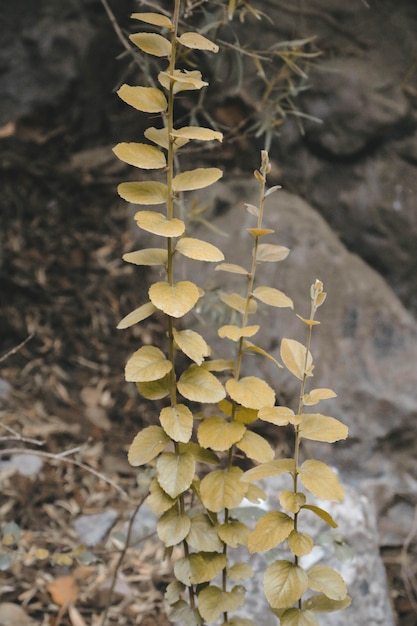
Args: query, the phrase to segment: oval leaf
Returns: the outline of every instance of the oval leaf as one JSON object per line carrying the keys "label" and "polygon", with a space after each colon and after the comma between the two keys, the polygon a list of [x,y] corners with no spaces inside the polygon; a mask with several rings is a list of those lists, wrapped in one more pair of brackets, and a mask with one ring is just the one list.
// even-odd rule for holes
{"label": "oval leaf", "polygon": [[289,255],[290,250],[286,247],[272,244],[258,244],[256,260],[259,262],[277,262],[285,259]]}
{"label": "oval leaf", "polygon": [[303,380],[304,376],[312,376],[313,366],[313,361],[311,353],[309,351],[306,360],[306,347],[298,341],[289,339],[283,339],[281,343],[280,353],[282,361],[289,371],[300,380]]}
{"label": "oval leaf", "polygon": [[236,422],[230,422],[218,416],[211,416],[202,421],[198,429],[198,441],[201,446],[205,448],[210,448],[217,451],[224,451],[229,449],[242,438],[245,432],[246,428],[243,424]]}
{"label": "oval leaf", "polygon": [[248,527],[242,522],[237,520],[229,520],[228,522],[221,525],[218,529],[218,535],[222,541],[226,544],[231,547],[236,548],[240,545],[247,545],[247,542],[250,531]]}
{"label": "oval leaf", "polygon": [[215,131],[209,128],[189,126],[187,127],[183,127],[172,132],[172,136],[176,138],[184,138],[188,140],[192,140],[209,141],[216,140],[222,142],[223,138],[223,134],[221,132]]}
{"label": "oval leaf", "polygon": [[188,48],[200,50],[205,50],[217,53],[219,49],[219,47],[208,39],[201,35],[195,32],[186,32],[181,35],[177,40],[179,43]]}
{"label": "oval leaf", "polygon": [[159,265],[166,265],[168,256],[166,249],[160,248],[146,248],[148,249],[143,249],[124,254],[122,258],[126,262],[131,263],[137,265],[154,266]]}
{"label": "oval leaf", "polygon": [[188,90],[198,90],[208,85],[208,82],[202,80],[201,72],[197,70],[193,70],[189,71],[176,69],[172,74],[163,71],[158,74],[158,79],[161,85],[169,91],[171,80],[174,84],[173,91],[175,94],[181,91]]}
{"label": "oval leaf", "polygon": [[285,473],[294,474],[295,472],[295,464],[294,459],[289,458],[287,459],[280,459],[262,464],[245,472],[241,480],[251,482],[274,476],[280,475]]}
{"label": "oval leaf", "polygon": [[210,356],[210,348],[201,335],[194,331],[186,329],[187,330],[178,331],[174,328],[173,332],[175,343],[179,349],[198,365],[201,365],[206,357]]}
{"label": "oval leaf", "polygon": [[154,459],[168,444],[170,440],[169,438],[160,426],[150,426],[145,428],[137,434],[129,448],[128,455],[128,461],[133,466],[140,466],[148,463]]}
{"label": "oval leaf", "polygon": [[156,169],[166,167],[166,159],[164,153],[157,148],[146,144],[129,142],[124,142],[116,145],[113,149],[113,151],[120,160],[133,166],[145,169]]}
{"label": "oval leaf", "polygon": [[200,484],[200,494],[203,504],[208,511],[219,512],[224,509],[236,508],[241,502],[247,491],[248,485],[240,481],[240,479],[243,473],[241,469],[236,467],[232,467],[226,470],[215,470],[206,475],[202,480]]}
{"label": "oval leaf", "polygon": [[137,388],[140,394],[147,399],[152,400],[159,400],[164,398],[169,395],[170,389],[170,376],[169,374],[157,380],[149,382],[140,382],[136,383]]}
{"label": "oval leaf", "polygon": [[165,27],[171,29],[174,27],[170,19],[164,15],[159,13],[149,12],[144,12],[142,13],[135,13],[131,14],[131,18],[150,24],[157,26]]}
{"label": "oval leaf", "polygon": [[293,422],[294,415],[294,411],[290,408],[273,406],[274,407],[265,407],[261,408],[258,414],[259,419],[274,424],[278,426],[285,426]]}
{"label": "oval leaf", "polygon": [[346,439],[348,435],[348,427],[335,418],[318,413],[316,414],[305,414],[301,415],[301,420],[299,430],[301,436],[305,439],[330,443],[344,439]]}
{"label": "oval leaf", "polygon": [[[168,138],[168,132],[167,128],[158,129],[154,127],[148,127],[144,132],[145,137],[149,140],[158,145],[168,150],[169,143]],[[181,147],[186,144],[190,141],[186,138],[175,137],[174,149]]]}
{"label": "oval leaf", "polygon": [[230,273],[234,273],[243,275],[248,276],[249,274],[248,270],[247,270],[241,266],[234,264],[227,263],[223,263],[215,267],[216,272],[217,271],[225,271]]}
{"label": "oval leaf", "polygon": [[142,32],[140,33],[130,35],[129,38],[139,49],[148,54],[158,57],[170,57],[171,53],[171,43],[164,37],[158,34]]}
{"label": "oval leaf", "polygon": [[213,403],[218,402],[224,398],[226,394],[222,385],[214,375],[202,367],[195,365],[191,365],[181,376],[177,384],[179,393],[190,401],[206,403]]}
{"label": "oval leaf", "polygon": [[172,181],[173,190],[177,192],[201,189],[211,185],[222,177],[223,173],[219,168],[198,168],[193,170],[183,172],[175,176]]}
{"label": "oval leaf", "polygon": [[217,531],[217,526],[214,526],[208,515],[204,514],[198,514],[192,517],[191,522],[190,530],[187,536],[187,543],[193,548],[198,551],[216,552],[222,549],[223,545],[218,536]]}
{"label": "oval leaf", "polygon": [[189,408],[182,404],[178,404],[174,407],[166,407],[161,410],[159,418],[162,427],[169,437],[174,441],[186,443],[190,440],[193,427],[193,416]]}
{"label": "oval leaf", "polygon": [[[220,297],[221,301],[228,305],[231,308],[237,311],[243,315],[245,312],[247,303],[247,299],[236,293],[229,294],[222,294]],[[253,299],[249,299],[248,313],[251,314],[256,313],[257,309],[257,302]]]}
{"label": "oval leaf", "polygon": [[275,402],[275,393],[271,387],[266,382],[259,378],[252,376],[245,377],[237,381],[233,379],[228,380],[226,384],[226,389],[232,400],[248,408],[259,409],[265,406],[273,406]]}
{"label": "oval leaf", "polygon": [[326,399],[337,397],[337,395],[333,390],[326,388],[319,388],[311,390],[309,393],[303,395],[303,404],[306,406],[315,405],[320,401]]}
{"label": "oval leaf", "polygon": [[293,304],[292,300],[288,297],[281,291],[277,289],[270,287],[262,286],[255,289],[253,293],[254,297],[262,302],[271,306],[282,308],[293,308]]}
{"label": "oval leaf", "polygon": [[332,600],[341,601],[345,599],[347,595],[347,591],[346,584],[341,575],[333,569],[327,566],[320,564],[316,564],[307,571],[309,587],[314,591],[321,592]]}
{"label": "oval leaf", "polygon": [[290,534],[288,538],[288,542],[290,549],[295,556],[299,557],[304,556],[310,554],[314,546],[313,538],[310,535],[293,530]]}
{"label": "oval leaf", "polygon": [[264,515],[258,520],[254,529],[250,534],[248,540],[248,549],[250,553],[263,552],[271,549],[286,539],[294,528],[294,519],[282,512],[276,511],[272,511]]}
{"label": "oval leaf", "polygon": [[131,86],[124,84],[120,88],[117,93],[122,100],[134,108],[143,112],[152,113],[166,112],[168,105],[166,98],[163,92],[158,89],[153,87]]}
{"label": "oval leaf", "polygon": [[134,310],[122,319],[117,326],[117,329],[125,329],[148,318],[150,316],[157,310],[155,306],[149,302]]}
{"label": "oval leaf", "polygon": [[127,382],[146,382],[158,380],[172,370],[172,363],[167,360],[163,352],[159,349],[153,346],[144,346],[135,352],[128,361],[125,368],[125,378]]}
{"label": "oval leaf", "polygon": [[185,225],[183,221],[177,218],[169,219],[163,214],[153,211],[140,211],[135,214],[135,220],[138,226],[145,231],[165,237],[177,237],[183,234],[185,229]]}
{"label": "oval leaf", "polygon": [[258,462],[266,462],[271,461],[274,457],[274,451],[268,442],[260,435],[251,431],[247,430],[246,431],[242,438],[236,443],[236,447],[244,452],[248,458]]}
{"label": "oval leaf", "polygon": [[164,452],[158,459],[156,464],[157,472],[157,480],[162,488],[171,498],[175,498],[189,488],[193,480],[195,471],[195,460],[193,455],[188,452],[177,454],[173,452]]}
{"label": "oval leaf", "polygon": [[270,605],[274,609],[287,608],[299,600],[308,588],[308,578],[306,573],[300,566],[285,560],[278,560],[267,567],[264,577],[264,586],[265,594]]}
{"label": "oval leaf", "polygon": [[299,469],[299,473],[300,479],[304,486],[314,495],[320,499],[332,501],[342,502],[344,498],[344,489],[339,483],[337,475],[331,468],[321,461],[311,459],[307,459]]}
{"label": "oval leaf", "polygon": [[234,325],[225,325],[218,329],[218,334],[220,338],[226,338],[236,342],[240,340],[243,337],[251,337],[255,335],[258,331],[260,327],[259,325],[255,325],[243,327],[244,328]]}
{"label": "oval leaf", "polygon": [[162,542],[168,547],[176,545],[182,542],[188,534],[191,523],[189,518],[185,515],[178,515],[178,508],[175,506],[163,514],[158,521],[157,526],[157,533]]}
{"label": "oval leaf", "polygon": [[196,285],[189,281],[182,281],[173,285],[165,281],[152,284],[149,290],[149,297],[152,303],[160,310],[172,317],[178,318],[183,316],[192,309],[200,297],[200,293]]}
{"label": "oval leaf", "polygon": [[205,241],[193,238],[184,237],[179,240],[176,246],[176,251],[188,258],[196,260],[211,262],[217,262],[224,259],[223,253],[215,246]]}
{"label": "oval leaf", "polygon": [[134,204],[149,205],[155,205],[165,203],[168,197],[168,190],[166,184],[150,181],[144,182],[126,182],[119,185],[117,189],[120,196],[125,200]]}
{"label": "oval leaf", "polygon": [[307,610],[295,608],[292,608],[285,611],[280,617],[280,626],[320,626],[318,621],[312,612]]}

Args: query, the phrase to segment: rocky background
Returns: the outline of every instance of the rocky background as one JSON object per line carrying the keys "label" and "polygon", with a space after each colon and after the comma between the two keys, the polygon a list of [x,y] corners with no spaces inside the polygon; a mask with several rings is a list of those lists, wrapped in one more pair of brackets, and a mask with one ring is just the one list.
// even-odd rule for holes
{"label": "rocky background", "polygon": [[[284,190],[270,197],[266,222],[292,251],[289,259],[265,278],[292,297],[299,313],[306,314],[309,285],[317,278],[323,279],[328,296],[313,349],[317,362],[315,384],[335,389],[339,397],[326,405],[326,411],[348,423],[351,437],[345,444],[313,451],[338,468],[350,490],[347,521],[355,498],[363,532],[356,548],[363,553],[368,544],[370,569],[359,562],[357,597],[374,599],[356,603],[362,613],[351,613],[339,623],[416,625],[415,513],[417,502],[416,436],[417,396],[417,9],[416,0],[261,0],[252,1],[250,10],[237,10],[233,20],[204,31],[222,47],[217,59],[203,59],[208,80],[216,79],[216,89],[204,95],[203,109],[184,99],[180,110],[207,125],[204,110],[225,134],[224,146],[183,158],[218,164],[226,169],[223,182],[196,200],[207,209],[205,217],[221,231],[230,233],[230,245],[213,233],[210,240],[228,250],[228,261],[244,264],[244,202],[256,202],[256,184],[249,181],[266,141],[273,164],[270,184],[281,184]],[[116,198],[115,185],[133,173],[113,159],[110,147],[119,141],[140,139],[145,122],[113,95],[121,82],[143,82],[140,69],[124,49],[100,0],[17,0],[0,8],[0,155],[2,239],[0,243],[0,322],[2,354],[34,332],[35,336],[15,359],[4,363],[2,402],[13,402],[24,393],[42,402],[45,415],[67,415],[78,423],[87,412],[90,430],[81,424],[79,434],[108,433],[121,414],[132,416],[136,400],[120,376],[131,338],[116,335],[112,326],[137,304],[138,296],[130,293],[136,279],[118,260],[122,252],[135,247],[127,210]],[[280,312],[265,319],[261,345],[276,351],[283,335],[303,339],[293,317]],[[188,19],[200,28],[222,15],[222,3],[186,3]],[[148,2],[112,1],[108,3],[123,33],[133,32],[128,17],[132,10],[149,10]],[[290,403],[297,392],[289,378],[276,381],[276,372],[267,368],[263,371],[279,389],[280,400]],[[94,405],[90,390],[100,388],[100,379],[113,398]],[[310,56],[290,57],[296,68],[284,63],[279,53],[289,47]],[[213,293],[228,286],[211,273],[207,284]],[[388,587],[380,573],[379,550],[388,572]],[[202,225],[195,230],[210,239]],[[126,441],[131,439],[131,425],[128,421]],[[242,210],[242,220],[236,220],[237,206]],[[255,63],[252,51],[259,51],[260,59]]]}

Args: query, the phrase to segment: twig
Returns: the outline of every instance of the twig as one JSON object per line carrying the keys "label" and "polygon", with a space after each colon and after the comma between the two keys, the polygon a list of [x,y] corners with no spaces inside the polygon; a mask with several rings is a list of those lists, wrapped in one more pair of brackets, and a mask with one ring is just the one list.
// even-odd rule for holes
{"label": "twig", "polygon": [[4,362],[5,360],[16,353],[21,349],[23,348],[25,344],[33,338],[34,334],[33,331],[28,337],[15,347],[10,350],[5,354],[0,357],[0,363]]}
{"label": "twig", "polygon": [[401,557],[400,559],[402,576],[406,593],[411,606],[414,612],[417,614],[417,603],[415,599],[416,592],[416,580],[413,572],[410,572],[409,563],[409,550],[412,540],[416,537],[417,529],[417,505],[414,512],[414,517],[410,531],[406,538],[405,538],[401,552]]}
{"label": "twig", "polygon": [[121,551],[116,565],[113,574],[113,576],[109,592],[107,605],[104,611],[101,622],[101,626],[105,626],[107,619],[108,614],[111,604],[113,594],[117,579],[117,576],[129,547],[135,519],[147,495],[146,493],[138,502],[129,521],[126,539],[124,547]]}

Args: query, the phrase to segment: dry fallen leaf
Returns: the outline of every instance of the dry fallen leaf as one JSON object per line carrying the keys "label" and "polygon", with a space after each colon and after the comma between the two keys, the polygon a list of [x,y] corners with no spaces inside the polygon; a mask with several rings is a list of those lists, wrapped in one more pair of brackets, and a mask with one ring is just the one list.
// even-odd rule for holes
{"label": "dry fallen leaf", "polygon": [[47,590],[50,594],[54,603],[60,606],[73,603],[77,600],[79,589],[75,578],[72,574],[68,576],[64,576],[57,578],[52,582],[47,585]]}

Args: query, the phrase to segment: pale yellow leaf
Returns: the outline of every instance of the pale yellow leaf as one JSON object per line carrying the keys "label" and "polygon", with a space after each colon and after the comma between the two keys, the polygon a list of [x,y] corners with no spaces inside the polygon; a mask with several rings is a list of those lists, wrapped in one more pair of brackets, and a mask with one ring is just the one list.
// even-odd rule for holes
{"label": "pale yellow leaf", "polygon": [[136,109],[148,113],[158,113],[166,111],[168,104],[164,93],[158,89],[153,87],[131,86],[124,84],[120,88],[117,93],[122,100]]}
{"label": "pale yellow leaf", "polygon": [[305,406],[316,405],[319,401],[336,397],[337,395],[333,390],[326,388],[319,388],[311,390],[309,393],[303,395],[303,403]]}
{"label": "pale yellow leaf", "polygon": [[231,547],[236,548],[240,545],[247,545],[247,542],[250,531],[248,527],[242,522],[238,520],[229,520],[228,522],[224,523],[218,527],[218,535],[223,542],[227,545]]}
{"label": "pale yellow leaf", "polygon": [[202,421],[198,429],[198,441],[201,446],[205,448],[210,448],[217,451],[224,451],[229,449],[243,437],[246,429],[244,424],[236,422],[230,422],[218,416],[211,416]]}
{"label": "pale yellow leaf", "polygon": [[156,478],[153,478],[150,484],[149,494],[145,502],[148,504],[154,515],[158,516],[172,508],[176,501],[176,499],[170,498],[161,487],[158,482]]}
{"label": "pale yellow leaf", "polygon": [[164,452],[157,460],[156,466],[157,470],[157,480],[162,488],[171,498],[175,498],[189,488],[193,480],[195,471],[195,460],[193,455],[188,452],[177,454],[173,452]]}
{"label": "pale yellow leaf", "polygon": [[198,551],[214,552],[222,550],[223,545],[217,533],[217,526],[215,526],[207,514],[196,514],[191,519],[191,523],[190,530],[186,538],[188,545]]}
{"label": "pale yellow leaf", "polygon": [[[169,144],[168,137],[168,132],[167,128],[158,129],[154,127],[148,127],[144,132],[145,137],[149,140],[163,148],[168,149]],[[184,137],[175,137],[174,148],[179,148],[188,143],[189,139]]]}
{"label": "pale yellow leaf", "polygon": [[183,237],[177,242],[176,251],[186,257],[196,260],[211,262],[217,262],[224,259],[223,253],[215,246],[205,241],[194,238]]}
{"label": "pale yellow leaf", "polygon": [[150,426],[145,428],[136,435],[128,451],[128,461],[133,466],[140,466],[148,463],[154,459],[168,444],[170,440],[169,438],[160,426]]}
{"label": "pale yellow leaf", "polygon": [[185,585],[190,586],[193,584],[200,584],[208,582],[215,578],[218,573],[227,566],[227,559],[226,555],[214,552],[201,552],[192,554],[188,557],[184,557],[177,560],[174,565],[174,571],[175,577]]}
{"label": "pale yellow leaf", "polygon": [[133,166],[145,169],[158,169],[166,166],[166,159],[164,153],[156,147],[141,143],[127,142],[116,144],[113,151],[120,160]]}
{"label": "pale yellow leaf", "polygon": [[206,475],[202,480],[200,484],[200,494],[203,504],[209,511],[218,512],[226,508],[228,509],[237,507],[245,496],[248,485],[240,481],[243,472],[240,468],[234,467],[224,470],[215,470]]}
{"label": "pale yellow leaf", "polygon": [[255,325],[243,327],[244,328],[234,325],[225,325],[220,327],[218,331],[219,338],[226,338],[233,341],[237,342],[243,337],[251,337],[255,335],[258,331],[260,327],[259,325]]}
{"label": "pale yellow leaf", "polygon": [[271,287],[265,286],[260,286],[253,291],[253,296],[260,301],[271,306],[282,308],[293,308],[293,304],[292,300],[288,297],[281,291],[277,289]]}
{"label": "pale yellow leaf", "polygon": [[288,458],[280,459],[262,464],[249,470],[244,473],[241,479],[243,481],[251,482],[274,476],[280,475],[285,473],[294,474],[295,472],[295,464],[294,459]]}
{"label": "pale yellow leaf", "polygon": [[140,382],[136,383],[137,388],[140,394],[144,397],[150,400],[159,400],[164,398],[169,395],[170,389],[170,373],[161,378],[157,380],[149,382]]}
{"label": "pale yellow leaf", "polygon": [[[243,315],[245,312],[247,304],[247,299],[236,293],[229,294],[222,294],[220,297],[221,301],[228,305],[232,309],[237,311]],[[248,313],[251,314],[256,313],[257,309],[257,304],[254,299],[250,298],[248,308]]]}
{"label": "pale yellow leaf", "polygon": [[219,458],[213,451],[203,448],[196,443],[191,441],[185,443],[179,443],[179,452],[190,452],[194,457],[196,461],[203,463],[215,465],[219,464]]}
{"label": "pale yellow leaf", "polygon": [[303,380],[304,376],[312,376],[313,366],[313,360],[310,351],[309,351],[306,359],[306,347],[298,341],[289,339],[283,339],[281,343],[280,355],[282,360],[289,371],[299,379]]}
{"label": "pale yellow leaf", "polygon": [[250,534],[248,540],[248,549],[251,554],[258,552],[268,551],[286,539],[294,528],[294,519],[282,512],[276,511],[271,511],[262,516],[257,522],[255,528]]}
{"label": "pale yellow leaf", "polygon": [[307,459],[298,470],[301,481],[306,488],[317,497],[324,500],[342,502],[344,498],[344,489],[340,484],[336,473],[327,465],[320,461],[312,459]]}
{"label": "pale yellow leaf", "polygon": [[257,420],[258,411],[254,409],[249,409],[235,404],[233,405],[230,401],[225,399],[218,403],[219,409],[226,415],[231,417],[233,413],[233,419],[238,422],[245,424],[249,424]]}
{"label": "pale yellow leaf", "polygon": [[149,297],[152,303],[160,310],[172,317],[179,318],[183,316],[191,310],[199,299],[200,295],[199,291],[196,285],[189,281],[181,281],[172,285],[164,280],[151,285],[149,289]]}
{"label": "pale yellow leaf", "polygon": [[166,203],[168,196],[168,190],[166,185],[162,183],[151,181],[147,181],[145,182],[126,182],[119,185],[117,189],[120,196],[125,200],[133,204],[148,205],[156,205]]}
{"label": "pale yellow leaf", "polygon": [[230,579],[234,581],[250,578],[254,576],[254,571],[250,565],[246,563],[242,562],[238,562],[227,568],[227,574]]}
{"label": "pale yellow leaf", "polygon": [[351,599],[348,595],[342,600],[338,601],[329,599],[328,597],[323,594],[318,594],[306,599],[304,603],[305,608],[310,610],[316,613],[327,613],[341,610],[350,606],[351,604]]}
{"label": "pale yellow leaf", "polygon": [[147,248],[127,253],[125,253],[122,258],[126,262],[137,265],[144,265],[148,266],[165,265],[167,264],[167,250],[162,248]]}
{"label": "pale yellow leaf", "polygon": [[315,414],[302,414],[299,431],[301,436],[305,439],[330,443],[344,439],[346,439],[348,435],[348,427],[335,418],[317,413]]}
{"label": "pale yellow leaf", "polygon": [[222,372],[228,370],[232,370],[234,367],[234,361],[230,360],[218,359],[212,359],[214,360],[209,360],[202,363],[202,367],[208,371]]}
{"label": "pale yellow leaf", "polygon": [[226,272],[239,274],[247,276],[249,274],[248,270],[247,270],[241,266],[235,264],[227,263],[221,263],[220,265],[216,266],[215,270],[218,271],[226,271]]}
{"label": "pale yellow leaf", "polygon": [[164,37],[158,34],[142,32],[130,35],[129,34],[129,39],[141,50],[146,53],[158,57],[170,57],[171,53],[171,43]]}
{"label": "pale yellow leaf", "polygon": [[252,484],[248,484],[248,490],[245,497],[246,499],[254,504],[259,505],[263,501],[267,501],[268,497],[264,490],[262,490],[258,485]]}
{"label": "pale yellow leaf", "polygon": [[285,611],[280,617],[280,626],[320,626],[318,621],[315,616],[313,612],[307,610],[296,608],[292,608]]}
{"label": "pale yellow leaf", "polygon": [[327,566],[321,564],[317,564],[310,568],[307,573],[308,575],[308,586],[314,591],[321,592],[331,600],[342,601],[346,598],[347,592],[346,584],[341,575],[333,569]]}
{"label": "pale yellow leaf", "polygon": [[131,18],[150,24],[157,26],[165,27],[171,29],[174,27],[170,19],[164,15],[159,13],[149,12],[144,12],[142,13],[135,13],[131,14]]}
{"label": "pale yellow leaf", "polygon": [[117,329],[125,329],[130,327],[133,325],[142,321],[150,316],[157,310],[152,303],[148,302],[131,312],[121,320],[117,326]]}
{"label": "pale yellow leaf", "polygon": [[329,513],[320,507],[313,505],[309,504],[305,504],[301,507],[304,509],[310,510],[333,528],[337,528],[339,524],[337,524]]}
{"label": "pale yellow leaf", "polygon": [[270,605],[274,609],[286,608],[289,607],[300,599],[306,591],[308,587],[308,578],[306,572],[299,566],[289,561],[283,560],[278,560],[267,567],[264,577],[264,588],[265,594]]}
{"label": "pale yellow leaf", "polygon": [[178,331],[174,328],[173,332],[175,343],[179,349],[198,365],[201,365],[206,357],[210,356],[210,348],[201,335],[194,331],[186,329],[187,330]]}
{"label": "pale yellow leaf", "polygon": [[208,39],[201,35],[195,32],[184,32],[177,40],[179,43],[188,48],[200,50],[205,50],[217,53],[219,49],[219,47]]}
{"label": "pale yellow leaf", "polygon": [[279,501],[282,507],[289,512],[294,513],[298,513],[300,509],[306,502],[306,497],[304,493],[300,492],[296,492],[287,490],[282,490],[279,495]]}
{"label": "pale yellow leaf", "polygon": [[290,250],[286,247],[273,244],[261,244],[263,243],[259,244],[258,243],[256,260],[259,262],[277,262],[285,259],[289,255]]}
{"label": "pale yellow leaf", "polygon": [[199,613],[206,622],[216,622],[221,614],[237,610],[244,602],[245,589],[241,586],[236,586],[230,591],[223,591],[214,585],[210,585],[202,589],[198,595],[198,601]]}
{"label": "pale yellow leaf", "polygon": [[163,71],[158,74],[158,79],[160,83],[165,89],[169,90],[170,82],[173,81],[174,85],[173,90],[174,94],[187,90],[198,90],[208,85],[208,82],[202,80],[201,72],[197,70],[189,70],[191,71],[175,69],[173,74]]}
{"label": "pale yellow leaf", "polygon": [[161,425],[164,430],[173,441],[187,443],[191,437],[193,426],[193,416],[189,408],[186,405],[178,404],[174,407],[166,407],[161,410],[159,417]]}
{"label": "pale yellow leaf", "polygon": [[299,557],[304,556],[310,554],[314,546],[313,538],[310,535],[293,530],[288,538],[288,543],[291,550],[295,556]]}
{"label": "pale yellow leaf", "polygon": [[161,378],[171,371],[172,367],[172,363],[166,359],[165,355],[159,348],[152,346],[143,346],[136,351],[130,358],[127,363],[125,369],[125,378],[127,382],[148,382],[157,380]]}
{"label": "pale yellow leaf", "polygon": [[177,384],[179,393],[187,399],[191,401],[205,403],[214,403],[219,401],[224,398],[226,394],[223,386],[214,375],[200,366],[196,365],[191,365],[181,376]]}
{"label": "pale yellow leaf", "polygon": [[[244,340],[243,345],[243,350],[246,352],[254,352],[263,356],[276,365],[279,369],[283,369],[283,366],[270,354],[263,349],[258,346],[247,340]],[[253,300],[252,302],[257,302]]]}
{"label": "pale yellow leaf", "polygon": [[253,237],[257,238],[276,232],[272,229],[262,228],[246,228],[247,232],[253,236]]}
{"label": "pale yellow leaf", "polygon": [[185,225],[183,221],[177,218],[169,219],[164,215],[155,211],[138,211],[134,217],[138,226],[145,231],[165,237],[177,237],[183,234],[185,229]]}
{"label": "pale yellow leaf", "polygon": [[274,451],[268,442],[260,435],[251,431],[247,430],[246,431],[242,438],[236,443],[236,447],[245,453],[248,458],[258,462],[266,462],[271,461],[274,457]]}
{"label": "pale yellow leaf", "polygon": [[177,192],[201,189],[211,185],[222,177],[223,173],[219,168],[197,168],[197,169],[186,171],[176,175],[172,181],[173,190]]}
{"label": "pale yellow leaf", "polygon": [[275,393],[271,387],[263,380],[253,376],[243,378],[238,381],[231,379],[226,382],[226,389],[231,398],[236,402],[247,408],[259,409],[265,406],[273,406],[275,402]]}
{"label": "pale yellow leaf", "polygon": [[177,506],[174,507],[163,514],[162,514],[157,523],[157,533],[159,538],[167,547],[174,546],[182,542],[188,534],[191,523],[189,518],[185,515],[179,515]]}
{"label": "pale yellow leaf", "polygon": [[276,406],[270,407],[262,407],[258,413],[258,418],[264,421],[274,424],[278,426],[285,426],[293,422],[294,416],[294,411],[288,407]]}
{"label": "pale yellow leaf", "polygon": [[197,126],[190,126],[186,127],[183,127],[172,132],[172,137],[190,140],[209,141],[216,140],[222,142],[223,138],[223,134],[221,132],[215,131],[211,129]]}

